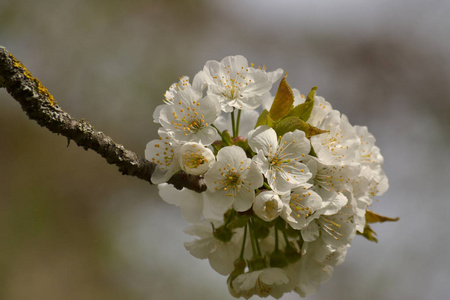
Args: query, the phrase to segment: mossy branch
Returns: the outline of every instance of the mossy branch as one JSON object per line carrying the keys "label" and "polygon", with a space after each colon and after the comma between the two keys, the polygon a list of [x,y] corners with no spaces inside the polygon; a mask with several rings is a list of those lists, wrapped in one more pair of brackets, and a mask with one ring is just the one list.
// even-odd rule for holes
{"label": "mossy branch", "polygon": [[[155,167],[155,165],[119,144],[115,143],[112,138],[99,131],[95,130],[89,123],[83,120],[77,120],[71,117],[67,112],[63,111],[46,88],[42,85],[38,79],[33,77],[23,64],[19,61],[10,53],[4,47],[0,46],[0,88],[5,88],[12,97],[19,102],[29,118],[34,120],[41,126],[46,128],[54,133],[64,135],[70,143],[71,139],[79,146],[85,149],[90,149],[101,155],[108,163],[116,165],[122,174],[136,177],[151,183],[150,179]],[[178,189],[187,188],[199,192],[206,190],[206,186],[203,179],[198,176],[193,176],[182,172],[173,176],[168,182],[172,184]]]}

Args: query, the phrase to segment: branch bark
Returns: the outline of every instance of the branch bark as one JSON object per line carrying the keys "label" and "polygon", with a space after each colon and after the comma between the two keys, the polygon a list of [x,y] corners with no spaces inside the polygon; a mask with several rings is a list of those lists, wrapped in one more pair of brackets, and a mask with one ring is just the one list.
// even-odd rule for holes
{"label": "branch bark", "polygon": [[[67,138],[69,143],[72,139],[78,146],[82,147],[86,150],[90,149],[101,155],[108,163],[116,165],[122,174],[133,176],[151,183],[151,176],[156,166],[144,158],[116,143],[111,138],[100,131],[96,131],[89,123],[83,120],[77,120],[73,118],[59,106],[46,88],[42,85],[38,79],[33,77],[23,64],[19,61],[10,53],[4,47],[0,46],[0,88],[5,88],[12,97],[19,102],[29,118],[34,120],[41,126],[46,128],[54,133],[63,135]],[[187,188],[199,192],[205,191],[206,187],[203,178],[180,172],[172,177],[168,182],[178,189]]]}

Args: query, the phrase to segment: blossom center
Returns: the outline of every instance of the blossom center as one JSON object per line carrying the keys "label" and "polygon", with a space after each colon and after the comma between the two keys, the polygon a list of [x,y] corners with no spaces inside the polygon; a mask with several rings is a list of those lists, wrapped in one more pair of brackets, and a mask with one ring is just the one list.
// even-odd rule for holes
{"label": "blossom center", "polygon": [[339,239],[344,236],[336,230],[338,230],[343,226],[335,222],[326,216],[322,215],[319,219],[319,224],[322,229],[328,234],[336,240],[340,240]]}
{"label": "blossom center", "polygon": [[218,182],[214,182],[219,185],[215,187],[216,190],[221,189],[226,192],[226,196],[232,196],[236,198],[237,197],[236,192],[239,192],[240,188],[242,187],[244,182],[241,178],[240,174],[235,172],[233,167],[232,170],[228,171],[226,174],[222,173],[223,179]]}
{"label": "blossom center", "polygon": [[344,166],[337,167],[333,166],[331,167],[324,167],[323,169],[319,169],[314,179],[315,184],[323,187],[330,190],[338,192],[343,191],[343,187],[350,182],[350,178],[344,176],[340,173]]}
{"label": "blossom center", "polygon": [[283,169],[285,164],[289,164],[291,161],[291,159],[289,158],[285,159],[286,154],[278,152],[273,155],[272,154],[268,157],[270,168],[275,170],[280,171]]}
{"label": "blossom center", "polygon": [[273,218],[275,217],[275,213],[278,211],[278,202],[274,199],[270,199],[272,200],[267,201],[265,206],[265,210],[267,213],[269,218]]}
{"label": "blossom center", "polygon": [[188,120],[185,118],[184,117],[182,121],[188,125],[186,125],[183,126],[183,130],[186,130],[190,132],[196,133],[200,130],[205,127],[205,120],[204,122],[203,118],[192,118],[189,120]]}
{"label": "blossom center", "polygon": [[338,159],[343,159],[345,155],[341,152],[344,150],[348,150],[348,145],[344,145],[340,142],[342,142],[344,137],[343,132],[342,130],[341,130],[337,132],[333,134],[334,133],[323,134],[322,141],[321,141],[323,146],[328,148],[333,156],[334,156]]}
{"label": "blossom center", "polygon": [[151,161],[156,164],[160,166],[161,170],[165,170],[165,167],[169,167],[172,163],[174,155],[174,152],[172,147],[170,143],[166,141],[163,141],[163,143],[156,143],[154,146],[156,150],[156,153],[151,157]]}
{"label": "blossom center", "polygon": [[226,177],[225,181],[225,185],[228,187],[230,187],[233,189],[239,189],[241,184],[242,184],[242,180],[240,178],[240,174],[238,174],[234,172],[230,172]]}
{"label": "blossom center", "polygon": [[184,157],[184,161],[185,165],[189,168],[196,168],[204,164],[204,163],[208,163],[208,161],[203,155],[196,153],[187,153],[182,157]]}
{"label": "blossom center", "polygon": [[228,76],[223,75],[219,78],[215,76],[213,78],[218,81],[226,90],[221,94],[225,97],[231,100],[235,100],[241,96],[241,89],[245,89],[245,87],[249,85],[252,81],[251,79],[246,79],[246,73],[248,72],[248,68],[241,67],[241,71],[234,74],[234,78],[229,78],[231,72],[231,66],[224,66],[224,71]]}
{"label": "blossom center", "polygon": [[313,212],[310,207],[306,206],[304,206],[302,202],[308,196],[305,194],[302,195],[298,194],[293,194],[292,193],[291,198],[289,205],[295,213],[297,218],[299,218],[301,214],[304,214],[306,218],[310,216]]}

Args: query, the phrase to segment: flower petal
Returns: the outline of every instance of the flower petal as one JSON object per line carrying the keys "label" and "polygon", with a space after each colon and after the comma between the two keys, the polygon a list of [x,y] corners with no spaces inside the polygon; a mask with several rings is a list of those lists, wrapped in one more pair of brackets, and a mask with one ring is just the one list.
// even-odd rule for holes
{"label": "flower petal", "polygon": [[275,152],[278,146],[278,141],[276,133],[270,126],[263,125],[249,132],[248,137],[248,143],[251,148],[254,152],[259,152],[257,151],[262,150],[265,156],[268,156],[271,150]]}

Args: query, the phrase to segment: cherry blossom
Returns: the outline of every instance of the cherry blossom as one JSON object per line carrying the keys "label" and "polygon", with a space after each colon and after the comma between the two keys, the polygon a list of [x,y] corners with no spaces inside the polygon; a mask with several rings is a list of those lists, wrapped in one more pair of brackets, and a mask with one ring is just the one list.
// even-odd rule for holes
{"label": "cherry blossom", "polygon": [[282,193],[286,192],[307,182],[311,175],[306,165],[301,162],[306,158],[310,150],[310,145],[303,131],[298,130],[286,133],[279,142],[277,136],[273,129],[267,126],[261,126],[250,132],[248,142],[253,151],[258,154],[253,158],[255,162],[260,168],[267,180],[269,185],[274,191]]}
{"label": "cherry blossom", "polygon": [[223,111],[227,112],[231,112],[234,108],[246,110],[251,110],[256,108],[261,105],[263,95],[270,91],[274,82],[280,78],[283,72],[281,69],[267,73],[265,70],[249,67],[247,59],[242,56],[239,55],[235,56],[230,56],[226,57],[220,61],[208,61],[203,70],[196,75],[194,79],[194,84],[198,86],[198,82],[206,82],[208,86],[207,94],[218,96]]}
{"label": "cherry blossom", "polygon": [[[322,97],[315,95],[316,87],[305,97],[297,88],[290,89],[284,77],[273,109],[274,96],[269,91],[283,73],[281,69],[271,72],[249,66],[247,59],[239,55],[226,57],[220,61],[208,61],[190,85],[188,76],[183,76],[164,93],[164,104],[158,106],[153,114],[154,121],[162,126],[157,130],[160,138],[149,142],[145,150],[145,157],[156,166],[150,180],[158,186],[160,197],[168,203],[180,207],[183,216],[190,225],[184,232],[194,238],[185,244],[185,248],[196,258],[208,260],[212,268],[220,274],[228,276],[227,282],[230,295],[247,299],[253,296],[280,298],[283,294],[293,291],[304,297],[317,292],[321,284],[332,276],[334,268],[344,262],[348,250],[357,232],[370,240],[374,240],[369,224],[375,213],[367,211],[376,197],[385,193],[389,186],[388,179],[382,167],[384,160],[373,136],[365,126],[352,126],[345,115],[336,110]],[[166,183],[176,173],[182,178],[195,179],[207,189],[200,193],[184,188],[180,190]]]}
{"label": "cherry blossom", "polygon": [[248,158],[242,148],[235,146],[228,146],[220,150],[217,155],[217,161],[208,171],[205,175],[205,181],[208,189],[214,192],[212,197],[217,198],[213,201],[218,202],[233,204],[233,208],[239,211],[245,211],[251,207],[255,198],[255,189],[260,187],[263,183],[263,176],[254,162]]}

